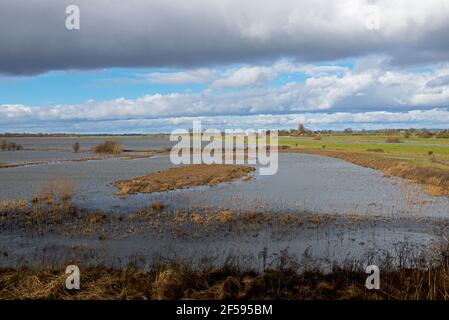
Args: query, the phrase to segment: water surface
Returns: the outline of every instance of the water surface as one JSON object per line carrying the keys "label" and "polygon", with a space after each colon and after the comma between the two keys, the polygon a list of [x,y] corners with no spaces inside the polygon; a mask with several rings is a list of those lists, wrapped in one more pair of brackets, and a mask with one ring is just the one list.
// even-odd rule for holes
{"label": "water surface", "polygon": [[[225,183],[211,187],[200,187],[161,193],[132,195],[126,198],[120,198],[115,195],[116,189],[112,184],[117,180],[133,178],[173,166],[168,155],[158,155],[150,158],[128,159],[122,157],[91,161],[67,161],[91,155],[70,153],[70,146],[76,139],[67,138],[43,140],[39,139],[23,138],[24,140],[12,139],[28,148],[34,145],[35,151],[0,152],[0,162],[17,162],[33,160],[47,161],[42,164],[0,169],[0,200],[23,197],[28,200],[50,181],[61,178],[70,180],[74,183],[73,202],[81,208],[100,209],[110,214],[127,213],[149,205],[155,201],[163,202],[169,211],[173,208],[185,208],[193,210],[200,207],[233,208],[246,211],[259,210],[274,212],[307,212],[343,215],[387,216],[392,218],[392,222],[385,224],[362,223],[349,226],[342,223],[330,224],[319,228],[306,226],[296,232],[279,237],[273,236],[269,228],[246,234],[214,234],[204,238],[189,238],[177,239],[170,236],[150,233],[102,240],[94,237],[69,237],[55,234],[35,235],[13,232],[1,232],[0,239],[0,266],[13,266],[19,264],[36,264],[40,266],[64,261],[69,258],[82,254],[86,261],[97,262],[101,260],[111,264],[124,263],[142,255],[148,263],[157,258],[194,260],[200,263],[206,256],[217,264],[232,256],[240,258],[243,264],[259,267],[268,261],[262,262],[263,251],[273,262],[285,249],[291,254],[300,256],[307,252],[312,252],[322,261],[329,261],[362,255],[371,250],[394,250],[397,243],[408,242],[427,247],[436,239],[435,226],[447,224],[449,202],[447,197],[433,197],[425,194],[421,186],[407,183],[398,178],[387,178],[379,171],[362,167],[337,159],[320,156],[295,153],[279,153],[279,172],[273,176],[260,176],[255,174],[253,180]],[[145,150],[169,146],[168,141],[145,139],[123,139],[125,148]],[[442,222],[430,225],[418,223],[416,217],[430,217]],[[99,141],[87,139],[93,146]]]}

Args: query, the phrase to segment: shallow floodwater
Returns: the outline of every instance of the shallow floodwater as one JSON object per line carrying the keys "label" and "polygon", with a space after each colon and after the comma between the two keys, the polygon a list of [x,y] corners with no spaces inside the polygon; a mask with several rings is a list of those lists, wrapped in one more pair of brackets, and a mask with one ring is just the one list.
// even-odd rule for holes
{"label": "shallow floodwater", "polygon": [[[260,176],[256,173],[251,181],[237,181],[210,187],[201,187],[156,194],[141,194],[120,198],[115,195],[116,190],[112,183],[118,180],[131,178],[171,167],[168,154],[136,159],[116,158],[78,162],[55,160],[86,156],[82,154],[77,155],[63,150],[77,139],[57,138],[49,149],[48,142],[40,139],[26,142],[25,138],[19,142],[27,148],[27,143],[41,146],[39,151],[0,152],[0,162],[19,162],[28,157],[50,160],[44,164],[0,169],[0,200],[23,197],[28,200],[50,181],[63,178],[71,180],[74,185],[73,200],[79,207],[103,210],[112,214],[119,212],[130,212],[149,205],[155,201],[163,202],[168,208],[220,207],[247,210],[257,209],[274,212],[305,210],[314,213],[356,214],[371,216],[383,215],[407,221],[380,225],[363,224],[350,227],[343,225],[333,225],[323,228],[304,228],[298,233],[279,238],[273,237],[268,230],[246,235],[214,235],[201,239],[175,239],[152,234],[131,236],[118,239],[99,240],[91,237],[67,237],[60,235],[45,235],[41,236],[3,232],[0,236],[0,266],[13,266],[19,263],[45,265],[78,255],[81,247],[86,261],[95,262],[99,259],[109,263],[124,263],[140,255],[152,261],[158,257],[166,259],[193,259],[199,263],[206,256],[218,264],[228,257],[238,257],[245,265],[260,267],[264,250],[273,262],[282,250],[287,250],[289,254],[302,255],[306,252],[311,252],[321,259],[330,261],[348,256],[360,256],[370,250],[391,250],[400,242],[410,242],[425,246],[435,239],[434,229],[412,222],[417,217],[425,216],[440,219],[449,218],[449,200],[445,197],[432,197],[425,194],[421,186],[407,183],[400,179],[384,177],[382,172],[362,167],[340,160],[321,156],[292,153],[279,153],[279,172],[273,176]],[[130,139],[124,142],[125,148],[146,150],[170,146],[167,139],[155,139],[154,144],[148,139]],[[92,145],[99,143],[93,139]]]}
{"label": "shallow floodwater", "polygon": [[[110,137],[106,138],[10,138],[0,139],[20,144],[25,150],[17,151],[0,151],[0,164],[16,165],[31,164],[30,165],[48,162],[50,164],[56,164],[63,161],[87,158],[95,158],[99,156],[91,152],[94,146],[107,140],[115,140],[122,144],[125,150],[157,150],[169,147],[171,143],[168,139],[158,138],[147,138],[143,137],[125,138],[119,138]],[[80,152],[76,153],[72,152],[72,147],[75,142],[80,143]]]}
{"label": "shallow floodwater", "polygon": [[242,234],[228,233],[216,233],[203,238],[189,237],[174,238],[169,234],[160,235],[151,233],[143,235],[134,234],[101,240],[95,237],[80,237],[49,234],[44,236],[22,235],[6,232],[0,233],[0,267],[15,267],[23,265],[31,265],[41,267],[61,267],[72,261],[82,261],[83,265],[105,264],[122,267],[127,264],[132,263],[144,268],[156,263],[170,261],[183,262],[193,267],[200,266],[221,266],[225,263],[237,264],[244,268],[262,270],[267,267],[276,267],[286,258],[295,263],[300,263],[299,267],[318,266],[328,269],[332,262],[343,262],[352,260],[377,262],[370,257],[380,257],[387,252],[394,253],[404,245],[411,249],[420,250],[431,247],[438,239],[429,226],[423,226],[407,219],[379,225],[371,222],[361,222],[353,224],[326,224],[322,226],[305,226],[295,232],[274,235],[267,229]]}
{"label": "shallow floodwater", "polygon": [[47,151],[49,150],[72,151],[72,145],[76,142],[80,143],[81,150],[91,150],[94,146],[107,140],[114,140],[122,143],[125,149],[145,150],[148,149],[159,149],[169,147],[170,143],[169,139],[148,137],[101,137],[96,138],[64,137],[58,138],[52,137],[44,138],[46,137],[38,138],[29,137],[17,138],[3,138],[0,140],[5,140],[10,142],[14,142],[21,145],[26,149],[33,150],[43,150]]}
{"label": "shallow floodwater", "polygon": [[71,180],[75,186],[73,200],[79,207],[116,211],[131,211],[149,205],[154,201],[162,202],[167,206],[183,208],[192,207],[216,207],[237,208],[245,210],[259,209],[280,210],[304,210],[323,213],[384,215],[431,216],[448,217],[449,198],[427,196],[420,186],[405,183],[399,179],[384,177],[382,172],[358,166],[336,159],[314,155],[280,153],[279,158],[279,170],[274,176],[261,176],[255,173],[252,181],[238,181],[210,187],[200,187],[155,194],[141,194],[120,198],[115,195],[116,190],[113,184],[117,180],[131,178],[164,169],[172,166],[168,155],[158,155],[151,158],[130,159],[116,158],[78,162],[64,162],[13,168],[0,169],[0,200],[23,197],[29,199],[50,181],[61,178]]}
{"label": "shallow floodwater", "polygon": [[99,156],[91,153],[87,153],[81,152],[77,153],[66,151],[48,151],[38,150],[34,151],[24,150],[22,151],[4,151],[0,152],[0,164],[17,165],[49,164],[55,164],[62,161],[70,160],[74,160],[86,158],[98,157]]}

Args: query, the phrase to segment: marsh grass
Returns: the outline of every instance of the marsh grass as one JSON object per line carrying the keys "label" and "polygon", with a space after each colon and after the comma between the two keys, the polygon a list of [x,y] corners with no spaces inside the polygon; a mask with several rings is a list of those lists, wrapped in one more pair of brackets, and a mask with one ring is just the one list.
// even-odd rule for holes
{"label": "marsh grass", "polygon": [[[123,268],[114,268],[101,265],[80,268],[82,281],[80,290],[68,291],[64,286],[66,277],[65,270],[55,268],[40,270],[27,268],[9,269],[0,269],[0,299],[97,299],[101,300],[122,299],[168,300],[189,299],[310,299],[325,300],[348,299],[368,299],[372,300],[387,299],[415,300],[420,299],[449,299],[449,276],[447,242],[443,246],[433,248],[431,252],[418,251],[406,244],[398,245],[392,254],[381,253],[369,253],[364,257],[331,264],[330,269],[326,270],[312,263],[300,263],[285,250],[281,250],[275,263],[258,271],[237,265],[230,258],[220,267],[206,266],[196,267],[180,261],[157,263],[143,269],[137,264],[131,263]],[[380,267],[381,290],[369,290],[365,288],[366,273],[365,268],[369,264],[375,264]],[[310,258],[309,253],[305,252],[303,257]]]}
{"label": "marsh grass", "polygon": [[401,162],[396,165],[389,168],[385,169],[385,173],[396,176],[402,177],[425,185],[430,194],[435,195],[449,195],[449,171],[443,169],[431,167],[422,167],[414,165],[410,163],[405,162]]}
{"label": "marsh grass", "polygon": [[386,143],[400,143],[401,141],[401,137],[399,136],[388,136],[385,140]]}
{"label": "marsh grass", "polygon": [[[83,267],[82,260],[76,261],[81,268],[82,288],[78,291],[67,291],[64,285],[66,277],[65,270],[54,267],[39,270],[30,268],[0,269],[0,299],[226,299],[449,299],[449,243],[446,230],[442,227],[440,241],[433,246],[422,249],[403,243],[396,245],[393,252],[368,252],[359,258],[330,264],[327,268],[315,263],[310,253],[305,252],[301,261],[283,250],[274,261],[266,262],[267,251],[258,257],[263,260],[263,268],[257,270],[234,262],[228,258],[221,266],[211,265],[199,266],[176,260],[160,263],[131,264],[123,268],[113,268],[102,264]],[[353,214],[342,216],[293,212],[277,213],[203,208],[190,211],[169,209],[155,205],[132,214],[127,214],[128,219],[99,212],[81,212],[68,202],[58,201],[48,205],[43,200],[33,204],[28,201],[20,199],[0,202],[0,222],[3,229],[12,228],[14,223],[29,230],[53,231],[56,225],[66,235],[68,225],[73,225],[75,229],[88,235],[95,233],[95,238],[106,242],[113,235],[107,231],[115,224],[121,225],[124,230],[146,226],[163,234],[199,237],[230,230],[235,233],[249,234],[256,233],[268,225],[282,234],[287,234],[289,230],[297,234],[299,226],[318,228],[332,221],[345,225],[370,218]],[[381,271],[381,290],[367,290],[364,286],[366,276],[364,268],[369,264],[377,264]],[[67,266],[75,261],[67,261]]]}
{"label": "marsh grass", "polygon": [[23,146],[14,142],[9,142],[5,140],[1,140],[3,141],[0,141],[0,151],[19,151],[24,149]]}
{"label": "marsh grass", "polygon": [[72,195],[74,188],[73,181],[68,178],[60,178],[56,179],[52,179],[40,187],[40,189],[35,197],[30,201],[35,202],[39,200],[45,201],[47,205],[51,205],[55,202],[66,202],[71,200]]}
{"label": "marsh grass", "polygon": [[123,149],[122,144],[116,141],[110,140],[108,140],[104,142],[96,145],[92,150],[96,153],[102,154],[119,155],[122,151]]}
{"label": "marsh grass", "polygon": [[31,233],[36,232],[40,234],[45,234],[50,232],[63,233],[90,234],[94,230],[99,229],[106,220],[106,215],[102,213],[91,211],[84,212],[78,209],[71,201],[73,185],[70,179],[55,179],[42,186],[35,196],[28,201],[24,199],[17,199],[0,201],[0,230],[24,230]]}
{"label": "marsh grass", "polygon": [[51,205],[38,203],[35,203],[30,206],[26,201],[18,199],[20,200],[14,200],[14,204],[9,206],[2,202],[0,205],[0,214],[1,220],[0,227],[4,230],[12,230],[17,228],[31,230],[48,231],[50,227],[57,225],[61,225],[76,216],[76,207],[70,203],[51,203]]}
{"label": "marsh grass", "polygon": [[250,175],[255,169],[254,167],[242,165],[220,164],[196,164],[186,166],[171,168],[152,173],[148,175],[134,178],[133,179],[116,181],[114,185],[118,190],[118,196],[125,196],[129,194],[142,193],[164,192],[167,191],[205,185],[212,186],[224,182],[232,181]]}
{"label": "marsh grass", "polygon": [[[54,197],[52,201],[35,197],[33,201],[15,200],[0,202],[0,230],[23,230],[32,234],[36,232],[43,235],[50,233],[63,235],[96,236],[101,240],[133,234],[169,235],[172,239],[189,238],[205,238],[215,234],[226,235],[257,235],[260,231],[267,230],[274,236],[278,238],[288,237],[300,231],[303,226],[310,228],[316,228],[335,221],[336,216],[299,211],[295,212],[271,212],[262,208],[251,210],[199,207],[188,209],[166,208],[162,203],[154,202],[147,208],[143,208],[132,213],[118,214],[111,215],[100,211],[79,209],[70,201],[64,201]],[[363,221],[363,217],[357,219],[344,215],[341,222],[346,225]]]}

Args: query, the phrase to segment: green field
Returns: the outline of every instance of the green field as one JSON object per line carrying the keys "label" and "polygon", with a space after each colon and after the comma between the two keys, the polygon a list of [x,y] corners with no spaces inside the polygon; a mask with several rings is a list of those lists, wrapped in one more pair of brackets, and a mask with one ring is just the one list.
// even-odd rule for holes
{"label": "green field", "polygon": [[[388,136],[372,135],[318,135],[325,141],[342,141],[367,142],[367,143],[371,142],[384,143]],[[415,137],[405,138],[401,136],[401,142],[408,144],[441,144],[449,146],[449,138],[434,138],[436,137],[428,138]],[[280,136],[280,139],[287,141],[308,141],[306,140],[314,141],[314,136],[303,136],[299,137],[293,136]]]}
{"label": "green field", "polygon": [[412,137],[410,138],[402,138],[399,143],[386,143],[387,136],[377,136],[337,135],[322,135],[319,140],[311,136],[300,137],[286,136],[279,137],[279,145],[284,145],[296,148],[319,149],[369,153],[376,156],[382,157],[399,158],[414,161],[422,162],[433,165],[438,165],[439,160],[444,164],[449,161],[449,139],[427,138]]}

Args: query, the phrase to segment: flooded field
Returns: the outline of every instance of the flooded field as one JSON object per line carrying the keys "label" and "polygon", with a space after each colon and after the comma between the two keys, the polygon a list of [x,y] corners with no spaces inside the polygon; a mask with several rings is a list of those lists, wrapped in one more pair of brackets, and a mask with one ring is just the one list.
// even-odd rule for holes
{"label": "flooded field", "polygon": [[113,140],[121,142],[127,149],[143,150],[150,149],[159,149],[170,146],[170,142],[169,139],[148,137],[129,137],[119,136],[115,137],[87,137],[64,137],[60,138],[54,137],[41,137],[43,138],[25,137],[3,138],[1,139],[4,140],[14,142],[21,145],[26,149],[30,150],[59,151],[72,151],[72,146],[75,142],[79,142],[82,150],[91,150],[96,145],[106,140]]}
{"label": "flooded field", "polygon": [[280,153],[278,174],[271,176],[263,176],[255,175],[251,181],[226,183],[210,187],[199,187],[162,193],[133,195],[124,198],[115,196],[117,189],[112,185],[116,180],[127,179],[172,167],[170,160],[168,155],[157,155],[152,157],[135,159],[119,158],[110,158],[96,161],[74,162],[51,162],[47,164],[19,167],[0,170],[1,200],[21,197],[29,199],[48,181],[60,178],[69,179],[75,183],[73,200],[79,207],[107,210],[125,210],[132,211],[155,201],[163,202],[168,206],[184,208],[201,206],[238,208],[250,210],[258,206],[276,211],[302,209],[318,212],[346,214],[345,213],[422,216],[446,216],[449,202],[446,197],[432,197],[425,194],[420,186],[405,183],[398,178],[385,178],[381,172],[358,166],[336,159],[314,155]]}
{"label": "flooded field", "polygon": [[[113,183],[119,180],[132,178],[172,167],[168,153],[134,159],[123,156],[105,158],[100,160],[70,161],[92,156],[92,153],[70,153],[71,144],[77,139],[39,139],[23,138],[20,142],[27,149],[23,151],[0,152],[0,162],[18,163],[30,160],[45,160],[44,163],[0,169],[0,200],[23,198],[29,200],[51,181],[64,179],[73,183],[72,203],[81,210],[98,210],[112,216],[127,215],[131,216],[140,209],[159,202],[164,208],[161,214],[173,214],[180,211],[196,212],[204,209],[217,210],[225,209],[236,212],[269,212],[275,215],[299,215],[305,212],[320,217],[319,223],[303,222],[285,232],[276,231],[276,226],[267,224],[247,232],[238,232],[230,227],[219,232],[200,234],[185,226],[185,233],[162,232],[144,228],[136,232],[140,225],[132,226],[132,233],[128,228],[99,239],[98,234],[62,234],[58,232],[39,233],[7,228],[0,233],[0,266],[14,266],[19,264],[43,266],[56,265],[74,257],[82,257],[86,263],[103,262],[110,264],[122,264],[138,257],[149,263],[157,259],[186,259],[201,263],[206,257],[217,264],[232,258],[245,265],[257,268],[276,259],[282,250],[300,259],[310,255],[321,261],[334,261],[362,255],[370,251],[387,251],[402,243],[426,247],[432,243],[446,223],[449,201],[447,197],[433,197],[425,194],[421,186],[408,183],[398,178],[388,178],[381,172],[329,157],[296,153],[280,153],[279,158],[279,172],[273,176],[252,175],[254,179],[159,193],[130,195],[126,197],[118,197]],[[169,147],[168,139],[135,139],[120,139],[125,149],[140,150],[159,149]],[[81,150],[90,149],[102,139],[80,139]],[[335,217],[331,219],[321,218],[323,214]]]}

